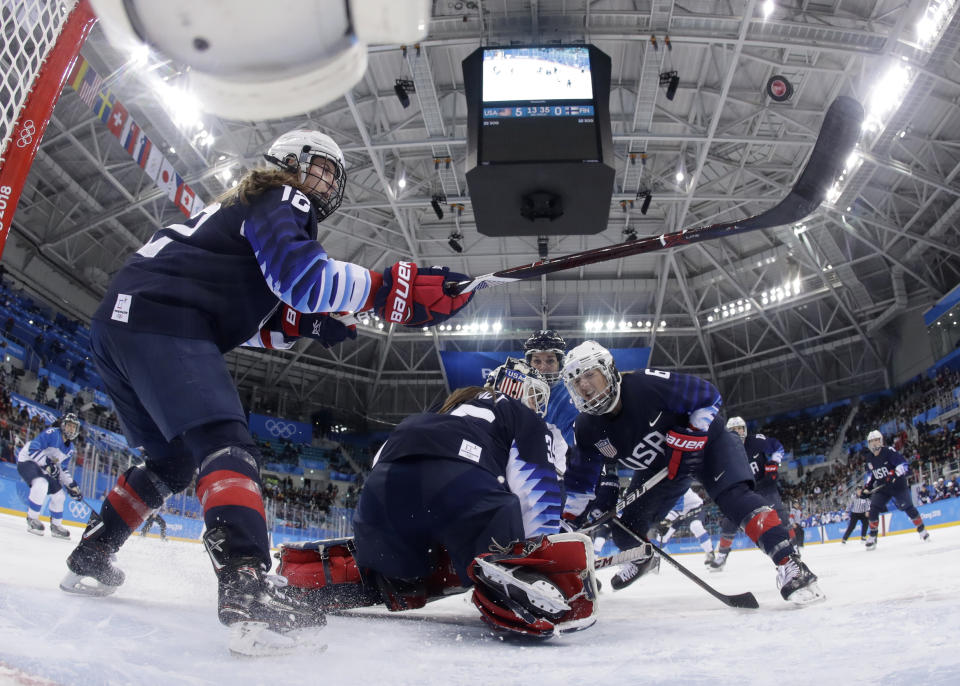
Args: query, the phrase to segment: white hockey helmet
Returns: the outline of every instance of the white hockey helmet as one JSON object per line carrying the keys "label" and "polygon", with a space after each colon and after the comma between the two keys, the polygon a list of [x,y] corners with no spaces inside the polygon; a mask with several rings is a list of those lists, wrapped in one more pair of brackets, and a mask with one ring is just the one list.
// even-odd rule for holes
{"label": "white hockey helmet", "polygon": [[493,370],[487,379],[486,387],[513,398],[518,399],[533,410],[541,417],[545,417],[550,394],[550,387],[539,372],[524,361],[517,358],[508,357],[505,363]]}
{"label": "white hockey helmet", "polygon": [[743,439],[745,439],[747,432],[747,427],[745,422],[741,416],[735,416],[729,418],[726,424],[726,429],[738,434]]}
{"label": "white hockey helmet", "polygon": [[883,441],[883,436],[879,430],[873,430],[868,433],[867,438],[868,443],[874,440],[878,440]]}
{"label": "white hockey helmet", "polygon": [[[621,376],[617,369],[610,351],[595,341],[587,340],[567,352],[561,376],[578,411],[601,416],[615,408],[619,400]],[[581,393],[581,387],[577,380],[591,370],[597,370],[606,381],[606,387],[598,392],[595,388],[587,390],[591,397],[584,397]]]}
{"label": "white hockey helmet", "polygon": [[301,0],[235,0],[215,2],[191,0],[91,0],[110,42],[119,50],[130,50],[145,43],[185,71],[191,93],[201,102],[205,110],[225,118],[248,121],[281,118],[305,114],[339,98],[359,82],[367,68],[368,44],[412,44],[426,36],[432,4],[427,0],[323,0],[308,2]]}
{"label": "white hockey helmet", "polygon": [[61,433],[66,440],[71,441],[75,440],[79,435],[81,427],[81,423],[78,416],[73,413],[67,413],[60,419],[60,425]]}
{"label": "white hockey helmet", "polygon": [[320,183],[308,196],[318,213],[318,220],[322,221],[333,213],[342,203],[346,178],[344,154],[330,136],[317,131],[306,129],[296,129],[280,136],[271,145],[264,157],[269,163],[278,167],[282,170],[297,174],[301,185],[308,181],[308,177],[316,177],[308,172],[317,157],[328,160],[335,166],[335,177],[331,185]]}

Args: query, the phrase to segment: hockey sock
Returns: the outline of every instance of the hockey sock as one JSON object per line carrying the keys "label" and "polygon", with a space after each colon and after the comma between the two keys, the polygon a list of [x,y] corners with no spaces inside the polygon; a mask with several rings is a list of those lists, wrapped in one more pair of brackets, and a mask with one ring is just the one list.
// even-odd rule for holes
{"label": "hockey sock", "polygon": [[132,532],[140,527],[153,509],[159,508],[170,491],[155,474],[144,466],[132,467],[122,474],[104,502],[100,514],[103,524],[96,538],[116,550],[125,542]]}
{"label": "hockey sock", "polygon": [[879,525],[879,520],[869,520],[869,535],[873,537],[877,537],[878,533]]}
{"label": "hockey sock", "polygon": [[917,517],[912,519],[912,523],[916,526],[918,532],[922,532],[925,528],[925,524],[923,523],[922,518],[918,515]]}
{"label": "hockey sock", "polygon": [[783,564],[789,556],[795,552],[794,548],[787,531],[782,525],[779,517],[775,511],[767,506],[763,506],[749,516],[743,525],[744,530],[748,537],[753,541],[778,565]]}
{"label": "hockey sock", "polygon": [[717,552],[721,553],[725,553],[729,552],[732,546],[734,539],[730,537],[724,537],[726,536],[720,538],[718,545]]}
{"label": "hockey sock", "polygon": [[708,553],[712,551],[712,542],[709,534],[700,520],[694,520],[690,522],[689,526],[691,533],[695,536],[703,551]]}
{"label": "hockey sock", "polygon": [[234,557],[253,557],[262,561],[268,570],[271,564],[264,506],[262,498],[258,461],[254,455],[244,447],[230,446],[211,453],[202,461],[197,487],[197,494],[203,507],[205,523],[208,531],[218,528],[226,529],[230,545],[229,556]]}

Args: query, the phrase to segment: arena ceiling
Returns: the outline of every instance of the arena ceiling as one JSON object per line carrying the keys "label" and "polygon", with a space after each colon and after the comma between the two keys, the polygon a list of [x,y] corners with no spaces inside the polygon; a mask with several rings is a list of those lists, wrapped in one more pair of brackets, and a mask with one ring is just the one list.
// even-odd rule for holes
{"label": "arena ceiling", "polygon": [[[302,116],[278,121],[237,122],[202,116],[212,144],[179,127],[154,82],[177,75],[177,67],[154,54],[140,63],[112,48],[96,27],[82,52],[201,198],[213,199],[257,161],[272,138],[298,125],[314,126],[333,135],[347,153],[348,187],[341,211],[320,226],[320,241],[331,256],[381,269],[402,258],[477,275],[538,260],[536,237],[487,238],[476,231],[464,175],[466,109],[460,61],[480,45],[558,41],[594,43],[612,59],[611,109],[617,173],[608,226],[600,235],[549,237],[550,257],[621,242],[630,231],[642,236],[750,216],[773,206],[797,179],[829,103],[840,94],[855,96],[875,115],[839,193],[800,226],[790,226],[603,263],[481,292],[455,321],[465,329],[418,331],[362,326],[358,340],[330,350],[304,341],[291,354],[241,350],[228,356],[245,400],[255,406],[292,415],[326,407],[350,424],[392,422],[435,401],[447,392],[439,350],[516,350],[532,329],[556,328],[573,344],[592,337],[611,347],[651,346],[651,366],[699,374],[719,385],[727,404],[748,418],[801,407],[891,385],[893,348],[904,341],[898,321],[929,306],[958,283],[960,254],[955,223],[960,205],[960,70],[960,19],[952,2],[778,0],[768,17],[762,1],[572,0],[437,0],[427,36],[418,49],[396,45],[372,47],[367,74],[345,97]],[[183,217],[69,87],[55,109],[18,210],[3,262],[10,271],[75,315],[88,318],[113,271],[159,227]],[[795,87],[791,100],[777,104],[764,91],[769,78],[779,73]],[[416,92],[405,110],[393,92],[396,78],[414,79]],[[676,69],[681,85],[670,101],[656,76]],[[628,204],[645,187],[654,197],[646,216]],[[946,7],[941,21],[918,32],[918,21],[940,4]],[[447,237],[457,229],[464,235],[462,254],[450,249]],[[438,192],[447,196],[440,219],[429,202]],[[646,167],[629,161],[644,152]],[[687,171],[682,183],[675,176],[679,164]],[[463,204],[462,217],[448,205]]]}

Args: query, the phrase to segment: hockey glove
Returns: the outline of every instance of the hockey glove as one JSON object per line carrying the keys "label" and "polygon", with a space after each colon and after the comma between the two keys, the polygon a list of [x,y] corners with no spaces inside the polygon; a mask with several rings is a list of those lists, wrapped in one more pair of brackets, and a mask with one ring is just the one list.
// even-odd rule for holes
{"label": "hockey glove", "polygon": [[680,476],[681,478],[694,475],[699,471],[703,461],[703,451],[707,442],[707,432],[689,428],[676,428],[669,431],[666,436],[666,443],[671,448],[671,452],[668,465],[668,479],[672,480]]}
{"label": "hockey glove", "polygon": [[70,484],[65,487],[67,493],[73,500],[79,501],[83,499],[83,495],[79,486],[74,480]]}
{"label": "hockey glove", "polygon": [[473,293],[450,296],[445,293],[443,286],[446,281],[454,282],[468,280],[467,276],[450,271],[447,267],[418,268],[415,264],[408,262],[398,262],[383,273],[383,284],[374,299],[374,311],[386,321],[411,327],[420,326],[432,326],[446,321],[471,301]]}
{"label": "hockey glove", "polygon": [[896,466],[894,472],[897,477],[906,475],[910,469],[906,463],[901,463]]}
{"label": "hockey glove", "polygon": [[605,473],[601,475],[596,491],[594,499],[589,502],[580,516],[576,519],[576,529],[588,526],[611,510],[616,506],[620,490],[619,476],[615,473]]}
{"label": "hockey glove", "polygon": [[775,462],[770,462],[765,465],[765,476],[773,481],[777,478],[779,465]]}
{"label": "hockey glove", "polygon": [[43,469],[49,476],[55,479],[59,479],[61,471],[59,461],[53,458],[48,457],[47,462]]}
{"label": "hockey glove", "polygon": [[272,349],[290,349],[298,338],[305,337],[318,340],[326,347],[331,347],[349,338],[356,339],[356,326],[347,326],[327,313],[317,313],[303,314],[282,302],[280,307],[267,321],[259,332],[243,345],[250,347],[262,347]]}

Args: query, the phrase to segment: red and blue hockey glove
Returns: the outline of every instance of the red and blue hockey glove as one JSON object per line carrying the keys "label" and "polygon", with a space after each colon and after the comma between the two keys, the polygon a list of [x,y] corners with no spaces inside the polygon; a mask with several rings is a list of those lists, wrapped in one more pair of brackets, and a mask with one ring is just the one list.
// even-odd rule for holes
{"label": "red and blue hockey glove", "polygon": [[766,477],[775,480],[778,475],[779,464],[775,462],[768,462],[765,466],[765,473]]}
{"label": "red and blue hockey glove", "polygon": [[443,283],[469,280],[467,276],[450,271],[445,267],[418,268],[415,264],[408,262],[398,262],[384,272],[382,285],[374,299],[374,311],[389,323],[396,323],[411,327],[418,326],[433,326],[447,320],[468,304],[474,293],[452,296],[445,294]]}
{"label": "red and blue hockey glove", "polygon": [[707,432],[691,428],[675,428],[667,432],[666,439],[666,444],[671,448],[671,452],[668,465],[668,479],[674,480],[678,475],[682,477],[691,476],[697,473],[702,465],[703,457],[703,451],[707,442]]}

